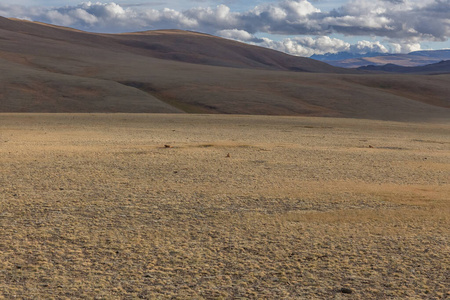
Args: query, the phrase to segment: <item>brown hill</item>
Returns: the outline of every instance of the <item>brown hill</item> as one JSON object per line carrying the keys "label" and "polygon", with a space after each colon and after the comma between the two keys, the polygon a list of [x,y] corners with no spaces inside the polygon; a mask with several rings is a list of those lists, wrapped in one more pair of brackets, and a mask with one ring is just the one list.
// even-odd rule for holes
{"label": "brown hill", "polygon": [[100,48],[112,48],[135,54],[190,63],[230,67],[267,69],[276,70],[288,70],[309,72],[352,73],[352,71],[331,66],[325,63],[307,58],[290,56],[281,52],[259,47],[200,33],[178,30],[161,30],[111,35],[89,33],[67,28],[40,23],[6,19],[0,17],[0,28],[9,31],[38,37],[49,40],[69,42],[78,45]]}
{"label": "brown hill", "polygon": [[370,75],[359,72],[337,68],[311,59],[291,56],[275,51],[199,33],[172,30],[110,35],[89,33],[66,28],[25,21],[0,18],[0,112],[22,111],[35,112],[186,112],[328,116],[399,120],[417,120],[448,119],[450,102],[447,96],[450,92],[450,76],[384,75]]}

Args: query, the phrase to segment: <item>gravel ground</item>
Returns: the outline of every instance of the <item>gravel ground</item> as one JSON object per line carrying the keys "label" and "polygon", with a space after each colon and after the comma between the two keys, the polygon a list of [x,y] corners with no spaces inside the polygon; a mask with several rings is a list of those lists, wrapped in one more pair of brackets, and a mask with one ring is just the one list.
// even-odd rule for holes
{"label": "gravel ground", "polygon": [[450,124],[420,124],[371,121],[350,119],[196,115],[67,114],[0,114],[0,298],[50,299],[79,298],[112,299],[158,298],[191,299],[271,298],[278,299],[450,299]]}

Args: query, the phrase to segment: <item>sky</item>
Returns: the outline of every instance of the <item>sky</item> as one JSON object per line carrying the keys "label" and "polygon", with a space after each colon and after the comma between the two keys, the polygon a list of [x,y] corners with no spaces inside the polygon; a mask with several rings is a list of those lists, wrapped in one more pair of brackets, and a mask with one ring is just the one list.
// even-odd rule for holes
{"label": "sky", "polygon": [[17,0],[13,2],[0,0],[0,16],[19,18],[75,28],[92,32],[115,33],[162,29],[176,29],[191,30],[215,35],[273,49],[295,55],[308,57],[314,54],[319,55],[329,53],[348,52],[362,55],[370,52],[393,53],[405,53],[421,50],[450,49],[450,0],[265,0],[249,0],[245,1],[233,0],[119,0],[112,2],[107,1],[45,0]]}

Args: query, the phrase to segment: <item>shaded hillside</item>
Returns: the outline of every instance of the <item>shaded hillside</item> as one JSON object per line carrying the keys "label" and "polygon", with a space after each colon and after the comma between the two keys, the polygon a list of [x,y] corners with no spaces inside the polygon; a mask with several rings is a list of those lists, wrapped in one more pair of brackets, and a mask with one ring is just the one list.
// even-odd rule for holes
{"label": "shaded hillside", "polygon": [[[450,75],[433,76],[432,83],[425,89],[410,93],[410,86],[422,86],[429,81],[430,76],[404,75],[367,75],[360,71],[339,69],[307,58],[294,57],[278,52],[198,33],[179,31],[161,31],[113,35],[88,33],[49,25],[0,18],[0,112],[24,111],[51,112],[183,112],[240,114],[294,115],[346,117],[391,120],[417,120],[448,119],[449,113]],[[380,79],[388,81],[390,85],[378,84]]]}
{"label": "shaded hillside", "polygon": [[450,73],[450,60],[442,61],[438,63],[423,66],[415,67],[404,67],[392,64],[389,64],[381,66],[376,66],[372,65],[358,68],[359,70],[372,71],[378,71],[396,73],[411,73],[434,74],[441,74]]}
{"label": "shaded hillside", "polygon": [[108,112],[161,112],[171,113],[182,112],[147,93],[130,87],[126,87],[114,81],[49,72],[35,68],[24,67],[23,65],[0,59],[0,112]]}

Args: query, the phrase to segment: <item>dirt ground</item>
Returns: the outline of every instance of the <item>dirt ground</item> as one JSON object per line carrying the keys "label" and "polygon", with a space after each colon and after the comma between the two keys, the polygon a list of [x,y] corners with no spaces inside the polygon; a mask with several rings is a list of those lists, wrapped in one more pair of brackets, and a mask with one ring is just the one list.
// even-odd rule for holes
{"label": "dirt ground", "polygon": [[405,123],[323,118],[203,115],[61,114],[0,114],[0,298],[50,299],[79,298],[111,299],[160,298],[187,299],[253,298],[264,299],[446,299],[450,297],[450,124]]}

